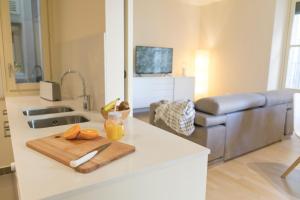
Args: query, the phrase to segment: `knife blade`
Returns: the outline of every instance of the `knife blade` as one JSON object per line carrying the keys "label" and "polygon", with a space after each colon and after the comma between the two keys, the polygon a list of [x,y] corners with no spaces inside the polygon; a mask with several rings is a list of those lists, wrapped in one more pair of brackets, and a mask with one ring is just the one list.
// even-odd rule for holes
{"label": "knife blade", "polygon": [[83,164],[87,162],[106,149],[112,144],[110,143],[106,144],[105,144],[89,152],[83,156],[78,159],[70,161],[69,166],[70,164],[70,167],[74,168],[78,167]]}

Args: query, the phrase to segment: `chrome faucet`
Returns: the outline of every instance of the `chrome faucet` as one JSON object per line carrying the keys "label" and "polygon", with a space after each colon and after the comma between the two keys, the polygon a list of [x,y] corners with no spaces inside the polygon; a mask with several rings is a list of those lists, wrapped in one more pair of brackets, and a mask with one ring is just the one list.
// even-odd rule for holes
{"label": "chrome faucet", "polygon": [[64,78],[69,74],[78,74],[78,75],[80,78],[82,83],[83,91],[83,95],[82,95],[78,97],[83,97],[83,109],[86,111],[90,111],[90,95],[87,95],[86,92],[86,85],[85,80],[80,72],[73,70],[69,69],[68,71],[64,72],[62,76],[61,77],[61,86],[62,88]]}

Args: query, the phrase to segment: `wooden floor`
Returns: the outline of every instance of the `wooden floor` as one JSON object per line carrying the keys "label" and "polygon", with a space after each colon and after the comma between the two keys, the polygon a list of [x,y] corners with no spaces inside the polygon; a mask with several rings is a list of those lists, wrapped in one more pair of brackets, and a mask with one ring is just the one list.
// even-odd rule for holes
{"label": "wooden floor", "polygon": [[0,176],[0,199],[3,200],[17,200],[18,198],[17,194],[17,190],[15,180],[14,174],[6,174],[8,175],[4,175]]}
{"label": "wooden floor", "polygon": [[281,174],[300,156],[300,140],[294,137],[279,143],[278,143],[228,162],[221,164],[214,165],[209,167],[208,173],[207,196],[207,200],[285,200],[289,200],[300,199],[300,166],[289,175],[285,180],[280,178]]}

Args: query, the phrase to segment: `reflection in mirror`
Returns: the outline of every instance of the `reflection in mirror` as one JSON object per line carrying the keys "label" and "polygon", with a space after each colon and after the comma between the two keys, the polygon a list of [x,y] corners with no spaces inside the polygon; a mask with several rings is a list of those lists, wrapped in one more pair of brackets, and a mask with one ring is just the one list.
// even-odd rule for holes
{"label": "reflection in mirror", "polygon": [[14,68],[16,83],[34,83],[43,80],[43,69],[42,52],[41,29],[40,4],[40,0],[9,0],[9,5],[11,22],[12,38],[13,49],[14,59]]}

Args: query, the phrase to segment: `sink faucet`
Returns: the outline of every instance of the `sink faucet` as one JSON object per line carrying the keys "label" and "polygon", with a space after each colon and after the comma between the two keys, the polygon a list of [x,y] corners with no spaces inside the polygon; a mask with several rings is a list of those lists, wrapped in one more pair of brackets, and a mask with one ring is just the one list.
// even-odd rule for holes
{"label": "sink faucet", "polygon": [[80,72],[73,70],[69,69],[68,71],[64,72],[62,76],[61,77],[61,86],[62,88],[64,78],[69,74],[78,74],[78,75],[80,78],[82,83],[83,91],[83,95],[82,95],[78,97],[83,97],[83,109],[86,111],[90,111],[90,96],[86,94],[86,85],[85,80]]}

